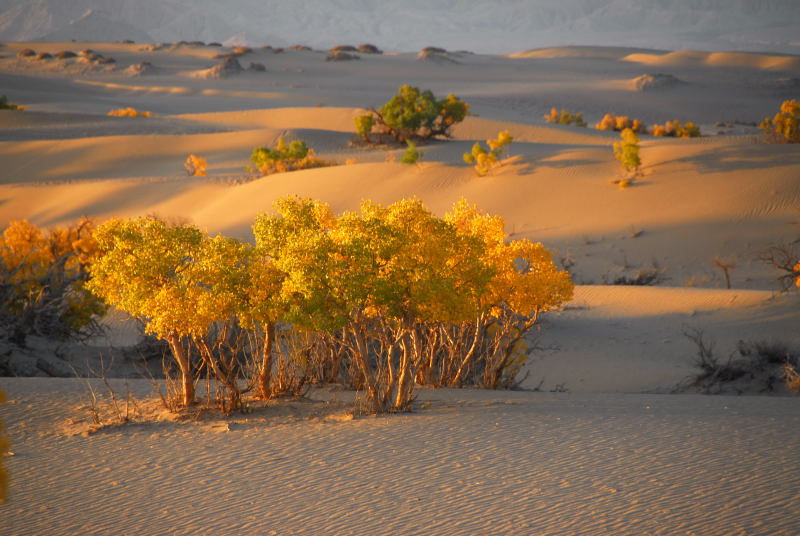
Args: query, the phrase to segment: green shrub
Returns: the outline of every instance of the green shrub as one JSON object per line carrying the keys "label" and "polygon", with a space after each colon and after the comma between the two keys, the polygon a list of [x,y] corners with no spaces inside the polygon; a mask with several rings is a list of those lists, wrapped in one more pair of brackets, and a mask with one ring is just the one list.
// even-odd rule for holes
{"label": "green shrub", "polygon": [[258,171],[263,175],[330,166],[333,163],[314,157],[314,152],[303,140],[295,140],[288,144],[281,137],[274,148],[258,147],[253,150],[250,160]]}
{"label": "green shrub", "polygon": [[588,125],[583,118],[583,113],[572,114],[565,109],[563,109],[559,112],[556,108],[552,108],[549,114],[545,115],[544,118],[548,124],[574,125],[580,127],[585,127]]}
{"label": "green shrub", "polygon": [[417,149],[415,144],[409,140],[407,143],[407,148],[400,160],[401,163],[410,165],[415,164],[423,157],[423,153]]}
{"label": "green shrub", "polygon": [[374,117],[370,114],[367,114],[358,116],[354,119],[355,126],[356,128],[356,132],[365,142],[370,143],[370,134],[372,131],[374,124]]}
{"label": "green shrub", "polygon": [[[402,143],[410,139],[425,140],[438,136],[449,137],[451,127],[465,119],[469,112],[469,105],[452,94],[439,101],[430,90],[421,91],[415,87],[405,85],[400,88],[395,96],[378,110],[372,109],[369,113],[380,133],[388,135]],[[369,131],[365,130],[369,120],[356,118],[356,124],[358,133],[368,140]]]}
{"label": "green shrub", "polygon": [[[633,130],[626,128],[620,134],[621,141],[614,143],[614,156],[620,163],[623,171],[637,173],[641,164],[639,153],[639,138]],[[625,186],[629,185],[626,182]]]}

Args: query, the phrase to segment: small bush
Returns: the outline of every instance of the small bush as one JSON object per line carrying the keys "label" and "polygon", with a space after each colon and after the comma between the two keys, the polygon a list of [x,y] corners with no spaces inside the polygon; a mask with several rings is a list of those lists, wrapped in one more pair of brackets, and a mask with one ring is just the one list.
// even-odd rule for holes
{"label": "small bush", "polygon": [[106,115],[114,117],[157,117],[156,115],[148,111],[139,111],[132,107],[128,107],[126,108],[113,109]]}
{"label": "small bush", "polygon": [[783,102],[778,113],[771,118],[766,118],[761,122],[760,127],[764,132],[768,142],[775,143],[800,143],[800,103],[796,100],[789,100]]}
{"label": "small bush", "polygon": [[620,134],[621,141],[614,143],[614,156],[619,161],[622,168],[625,172],[637,174],[641,163],[639,152],[638,137],[632,129],[626,128]]}
{"label": "small bush", "polygon": [[204,158],[198,156],[191,153],[187,158],[184,164],[184,168],[187,172],[189,176],[206,176],[207,162]]}
{"label": "small bush", "polygon": [[301,140],[296,140],[288,144],[281,137],[274,148],[258,147],[253,150],[250,160],[258,171],[263,175],[330,166],[332,163],[315,157],[312,149],[308,148],[307,144]]}
{"label": "small bush", "polygon": [[407,141],[407,148],[400,160],[401,163],[411,165],[415,164],[423,157],[423,153],[417,149],[415,144],[411,141]]}
{"label": "small bush", "polygon": [[672,121],[668,121],[663,125],[654,124],[652,128],[652,136],[668,137],[689,138],[701,137],[700,128],[692,122],[688,122],[684,125],[677,120]]}
{"label": "small bush", "polygon": [[625,116],[614,116],[613,114],[607,113],[595,126],[596,130],[615,131],[622,131],[626,129],[629,129],[637,133],[647,133],[646,125],[637,119],[630,119]]}
{"label": "small bush", "polygon": [[701,329],[687,328],[683,334],[698,347],[694,363],[700,372],[690,380],[690,386],[699,387],[708,393],[728,391],[732,387],[740,393],[747,389],[757,389],[762,392],[774,392],[781,381],[789,391],[800,393],[800,378],[797,374],[797,369],[800,364],[800,353],[793,351],[785,344],[779,342],[759,341],[739,341],[736,350],[730,354],[726,360],[720,360],[715,354],[713,341],[708,340]]}
{"label": "small bush", "polygon": [[483,176],[487,174],[494,168],[500,165],[500,157],[507,152],[507,146],[514,140],[507,129],[499,133],[497,138],[493,140],[487,140],[488,150],[481,146],[480,142],[476,142],[472,148],[471,153],[464,153],[463,158],[466,163],[473,165],[478,175]]}
{"label": "small bush", "polygon": [[366,143],[371,143],[370,137],[374,124],[374,117],[370,114],[366,114],[355,117],[354,120],[356,132]]}
{"label": "small bush", "polygon": [[36,51],[32,49],[28,48],[26,48],[21,50],[17,53],[17,57],[22,58],[28,58],[36,56]]}
{"label": "small bush", "polygon": [[0,110],[13,110],[22,111],[25,109],[24,106],[9,102],[6,96],[2,95],[0,98]]}
{"label": "small bush", "polygon": [[572,114],[565,109],[563,109],[559,112],[556,108],[552,108],[549,114],[545,115],[544,118],[547,123],[566,125],[574,125],[580,127],[585,127],[588,125],[583,118],[583,113]]}
{"label": "small bush", "polygon": [[415,87],[405,85],[400,88],[395,96],[378,110],[373,109],[369,112],[380,133],[388,135],[397,141],[403,143],[410,139],[425,140],[438,136],[450,137],[450,130],[452,126],[462,121],[469,114],[469,105],[452,94],[441,100],[437,99],[430,90],[421,91]]}

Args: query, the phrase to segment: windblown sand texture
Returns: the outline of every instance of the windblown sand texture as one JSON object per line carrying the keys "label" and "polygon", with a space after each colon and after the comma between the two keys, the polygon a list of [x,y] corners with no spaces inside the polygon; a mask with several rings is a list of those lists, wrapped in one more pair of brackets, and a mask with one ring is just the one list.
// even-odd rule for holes
{"label": "windblown sand texture", "polygon": [[[325,62],[327,52],[255,49],[237,60],[264,64],[265,72],[246,70],[218,78],[197,77],[220,63],[224,46],[5,42],[0,52],[0,92],[28,110],[0,112],[0,225],[22,217],[42,226],[65,225],[86,214],[99,220],[152,214],[189,221],[213,232],[249,239],[252,219],[289,194],[326,200],[338,212],[356,208],[364,198],[386,204],[415,195],[440,215],[461,197],[505,218],[511,237],[541,241],[571,267],[578,288],[571,304],[543,320],[522,392],[422,391],[415,414],[349,420],[337,392],[316,392],[317,401],[282,402],[254,416],[223,422],[144,424],[72,437],[67,419],[84,420],[85,389],[77,379],[3,378],[0,383],[12,402],[1,408],[15,454],[5,460],[12,476],[11,499],[0,507],[0,534],[438,534],[795,535],[800,533],[800,403],[796,397],[667,394],[691,375],[695,348],[682,333],[687,327],[704,329],[724,357],[742,340],[778,340],[800,346],[800,295],[777,293],[778,271],[755,259],[767,246],[800,239],[800,150],[797,145],[767,145],[754,125],[797,92],[786,80],[800,78],[800,57],[588,47],[533,50],[505,56],[449,53],[453,61],[418,61],[416,52],[360,55],[360,61]],[[415,167],[388,161],[403,149],[354,146],[353,118],[366,107],[381,106],[405,82],[470,102],[474,114],[455,129],[453,139],[423,145],[424,159]],[[616,133],[544,124],[542,116],[554,107],[582,113],[591,126],[609,111],[653,123],[694,121],[707,136],[692,140],[642,137],[643,177],[624,191],[609,182],[621,175],[611,152]],[[244,170],[253,147],[274,144],[279,137],[304,139],[320,156],[343,165],[254,179]],[[491,175],[478,178],[461,154],[506,128],[512,133],[511,158]],[[90,49],[117,62],[94,65],[74,59],[18,59],[22,48],[43,52]],[[664,73],[682,81],[653,91],[632,91],[631,81],[646,73]],[[608,284],[651,267],[661,274],[658,286],[639,287]],[[187,177],[182,166],[189,153],[208,159],[208,177]],[[157,114],[154,118],[108,118],[108,110],[130,106]],[[714,258],[734,262],[729,290]],[[146,394],[148,383],[136,380],[132,389]],[[144,61],[153,66],[145,76],[136,76]]]}

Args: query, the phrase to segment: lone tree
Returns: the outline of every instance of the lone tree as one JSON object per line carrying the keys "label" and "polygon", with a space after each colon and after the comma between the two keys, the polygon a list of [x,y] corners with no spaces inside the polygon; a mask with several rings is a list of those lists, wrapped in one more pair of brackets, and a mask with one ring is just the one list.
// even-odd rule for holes
{"label": "lone tree", "polygon": [[621,141],[614,143],[614,156],[620,163],[623,170],[628,173],[632,173],[634,176],[638,174],[641,164],[641,160],[639,154],[639,139],[636,133],[628,127],[621,132],[620,136]]}
{"label": "lone tree", "polygon": [[[360,116],[355,119],[357,133],[369,143],[371,131],[376,130],[379,135],[389,135],[401,144],[413,139],[423,141],[437,136],[450,137],[450,130],[453,125],[462,121],[469,114],[469,106],[452,93],[439,101],[430,90],[421,91],[415,87],[404,85],[398,89],[398,93],[378,110],[370,109],[368,114]],[[364,117],[372,117],[371,122]]]}

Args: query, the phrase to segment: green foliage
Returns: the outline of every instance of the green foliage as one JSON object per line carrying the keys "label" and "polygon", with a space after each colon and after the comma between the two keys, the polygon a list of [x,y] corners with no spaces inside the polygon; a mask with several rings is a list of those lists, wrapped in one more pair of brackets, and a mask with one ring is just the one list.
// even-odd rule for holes
{"label": "green foliage", "polygon": [[81,338],[95,333],[98,328],[94,318],[107,310],[103,303],[85,289],[88,266],[96,252],[96,244],[93,237],[93,222],[85,218],[74,225],[45,232],[26,221],[12,221],[0,237],[0,318],[9,338],[19,344],[24,344],[26,336],[33,334],[58,339]]}
{"label": "green foliage", "polygon": [[548,124],[574,125],[580,127],[585,127],[588,125],[583,118],[583,113],[571,114],[568,110],[563,109],[559,112],[556,108],[552,108],[549,114],[545,115],[544,118]]}
{"label": "green foliage", "polygon": [[409,140],[407,140],[407,148],[400,160],[401,163],[411,165],[415,164],[423,157],[424,153],[418,150],[417,149],[415,144]]}
{"label": "green foliage", "polygon": [[639,138],[633,130],[625,128],[620,135],[621,141],[614,143],[614,156],[620,163],[623,170],[627,172],[638,172],[641,162],[639,155]]}
{"label": "green foliage", "polygon": [[500,165],[500,159],[507,151],[507,147],[513,140],[508,130],[498,133],[498,138],[491,140],[487,140],[488,150],[486,149],[478,142],[474,144],[470,153],[464,153],[463,158],[466,163],[473,165],[478,175],[483,176],[487,174],[494,168]]}
{"label": "green foliage", "polygon": [[18,105],[14,103],[9,102],[5,95],[0,95],[0,110],[25,110],[24,106]]}
{"label": "green foliage", "polygon": [[374,119],[373,115],[369,114],[366,114],[355,117],[354,121],[357,134],[367,143],[371,143],[370,137],[374,124]]}
{"label": "green foliage", "polygon": [[800,143],[800,102],[794,99],[783,102],[779,112],[772,118],[765,118],[759,126],[764,131],[767,141],[774,143]]}
{"label": "green foliage", "polygon": [[332,163],[325,161],[314,156],[314,152],[303,140],[295,140],[288,144],[281,137],[274,148],[258,147],[253,150],[250,160],[258,171],[263,175],[306,169],[330,166]]}
{"label": "green foliage", "polygon": [[399,142],[405,142],[411,139],[426,140],[436,136],[450,137],[450,127],[464,120],[469,112],[469,105],[451,93],[444,99],[438,100],[430,90],[421,91],[415,87],[405,85],[400,88],[395,96],[378,110],[370,110],[375,123],[380,133],[389,135]]}

